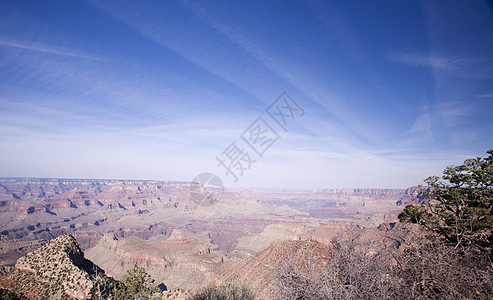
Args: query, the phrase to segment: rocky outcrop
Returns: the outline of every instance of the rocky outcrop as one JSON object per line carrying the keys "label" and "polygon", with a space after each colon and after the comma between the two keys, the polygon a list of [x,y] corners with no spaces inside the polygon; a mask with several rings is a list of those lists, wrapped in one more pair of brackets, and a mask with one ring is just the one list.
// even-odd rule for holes
{"label": "rocky outcrop", "polygon": [[266,226],[262,232],[258,234],[250,234],[240,237],[235,247],[235,255],[250,253],[251,254],[257,253],[269,247],[273,242],[287,240],[298,240],[307,235],[310,228],[309,226],[300,224],[279,223],[277,224],[273,224]]}
{"label": "rocky outcrop", "polygon": [[118,239],[110,234],[105,235],[96,246],[86,251],[87,257],[104,268],[109,276],[119,279],[136,264],[142,267],[159,283],[163,283],[169,288],[194,288],[206,283],[211,275],[210,266],[221,262],[222,253],[216,246],[205,240],[199,240],[187,233],[175,230],[167,240],[156,242],[143,240],[136,237],[130,237],[122,239]]}
{"label": "rocky outcrop", "polygon": [[80,248],[75,238],[69,235],[61,235],[45,244],[39,248],[18,259],[13,272],[0,276],[0,286],[16,293],[29,299],[88,299],[93,285],[90,279],[90,274],[96,272],[100,274],[104,273],[101,269],[88,260],[84,258],[84,254]]}
{"label": "rocky outcrop", "polygon": [[275,299],[277,286],[273,274],[284,261],[290,257],[297,257],[301,260],[307,260],[311,257],[316,256],[330,260],[330,248],[312,238],[304,240],[290,241],[280,241],[272,243],[267,249],[255,255],[248,255],[241,257],[232,259],[218,266],[215,272],[218,282],[232,282],[238,284],[245,284],[251,288],[256,294],[256,299]]}

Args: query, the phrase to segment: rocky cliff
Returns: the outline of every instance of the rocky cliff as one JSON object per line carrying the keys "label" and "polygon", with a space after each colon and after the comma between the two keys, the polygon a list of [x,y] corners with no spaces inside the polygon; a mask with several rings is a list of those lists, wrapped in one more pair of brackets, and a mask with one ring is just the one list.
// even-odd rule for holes
{"label": "rocky cliff", "polygon": [[244,189],[224,190],[205,206],[194,198],[198,192],[191,192],[191,182],[156,181],[0,178],[0,237],[0,273],[12,269],[17,259],[33,249],[31,245],[39,245],[60,235],[69,234],[75,237],[87,256],[105,269],[111,275],[118,277],[135,264],[146,267],[153,276],[171,287],[190,287],[215,279],[214,273],[208,272],[210,265],[228,261],[232,257],[255,254],[277,241],[306,239],[313,235],[324,244],[346,224],[356,224],[363,227],[375,228],[383,222],[394,223],[397,215],[406,205],[418,202],[416,189],[399,190],[385,189],[346,189],[328,190],[264,189],[260,190]]}
{"label": "rocky cliff", "polygon": [[69,235],[61,235],[45,244],[39,248],[18,259],[14,270],[10,273],[5,274],[0,277],[0,287],[10,290],[21,296],[31,299],[88,299],[93,285],[90,279],[90,274],[95,272],[104,273],[101,269],[88,260],[84,258],[84,254],[80,248],[75,238]]}
{"label": "rocky cliff", "polygon": [[143,240],[137,237],[130,237],[123,239],[118,239],[108,234],[103,237],[96,246],[86,251],[87,257],[105,269],[108,275],[120,280],[124,274],[136,264],[142,267],[159,283],[164,283],[169,289],[180,288],[193,289],[202,285],[212,277],[211,266],[219,263],[224,255],[218,247],[206,240],[200,240],[186,233],[175,230],[167,240],[156,242]]}

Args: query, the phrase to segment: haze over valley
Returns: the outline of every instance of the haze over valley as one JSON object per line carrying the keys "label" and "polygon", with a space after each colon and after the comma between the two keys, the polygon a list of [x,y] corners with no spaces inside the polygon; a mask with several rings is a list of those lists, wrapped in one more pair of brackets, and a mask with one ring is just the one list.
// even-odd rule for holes
{"label": "haze over valley", "polygon": [[225,281],[232,267],[230,260],[244,260],[265,250],[274,242],[287,241],[301,241],[316,237],[327,242],[348,224],[375,229],[382,223],[396,223],[398,214],[404,206],[417,203],[417,189],[413,188],[400,190],[366,189],[309,190],[293,189],[245,189],[231,190],[223,189],[213,195],[204,188],[202,193],[194,192],[196,183],[185,182],[55,179],[2,178],[0,182],[0,222],[2,240],[1,261],[3,271],[11,270],[18,258],[58,235],[71,234],[77,239],[87,258],[105,270],[106,274],[120,278],[136,263],[143,266],[157,280],[170,288],[196,289],[208,282]]}

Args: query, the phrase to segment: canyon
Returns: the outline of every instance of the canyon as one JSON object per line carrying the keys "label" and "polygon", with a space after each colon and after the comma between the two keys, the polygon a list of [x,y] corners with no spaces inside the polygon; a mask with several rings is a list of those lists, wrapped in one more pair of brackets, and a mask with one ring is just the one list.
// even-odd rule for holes
{"label": "canyon", "polygon": [[257,294],[267,299],[269,294],[269,273],[282,258],[306,248],[317,249],[318,245],[330,245],[333,238],[355,228],[365,229],[366,235],[377,236],[395,225],[398,215],[406,205],[419,203],[418,188],[398,189],[325,189],[313,190],[291,189],[226,189],[210,190],[196,183],[168,181],[158,181],[65,179],[0,178],[0,267],[2,272],[11,271],[18,259],[56,237],[67,233],[75,237],[86,258],[105,270],[106,274],[119,279],[135,264],[144,267],[155,280],[170,289],[183,288],[192,291],[206,284],[236,281],[245,282],[248,276]]}

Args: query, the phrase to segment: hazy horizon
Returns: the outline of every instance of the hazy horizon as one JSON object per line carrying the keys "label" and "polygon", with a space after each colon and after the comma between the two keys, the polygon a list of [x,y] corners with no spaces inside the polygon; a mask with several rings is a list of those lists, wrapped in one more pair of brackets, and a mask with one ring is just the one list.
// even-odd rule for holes
{"label": "hazy horizon", "polygon": [[[287,186],[283,187],[257,186],[250,187],[246,186],[242,187],[238,187],[224,186],[225,191],[229,190],[233,191],[238,190],[301,190],[299,191],[308,190],[322,190],[326,189],[330,190],[351,189],[364,189],[397,190],[404,190],[412,188],[417,188],[418,184],[414,186],[411,186],[399,188],[400,187],[392,188],[384,188],[349,186],[344,186],[334,187],[332,186],[312,188],[308,187],[291,187]],[[165,182],[192,183],[196,183],[198,182],[186,181],[178,181],[170,179],[142,179],[120,178],[79,178],[71,177],[73,178],[55,177],[7,177],[1,176],[0,180],[27,180],[25,179],[34,180],[71,180],[75,181],[79,180],[88,181],[109,181],[107,182],[115,181],[156,182]],[[423,187],[427,184],[422,184]]]}
{"label": "hazy horizon", "polygon": [[[220,177],[226,188],[405,188],[420,185],[427,176],[440,175],[445,166],[461,164],[466,158],[484,156],[493,144],[493,5],[486,1],[399,1],[352,2],[336,1],[199,2],[195,1],[50,1],[6,0],[0,4],[0,177],[67,178],[190,181],[199,174],[210,172]],[[235,160],[227,169],[227,159],[234,156]]]}

